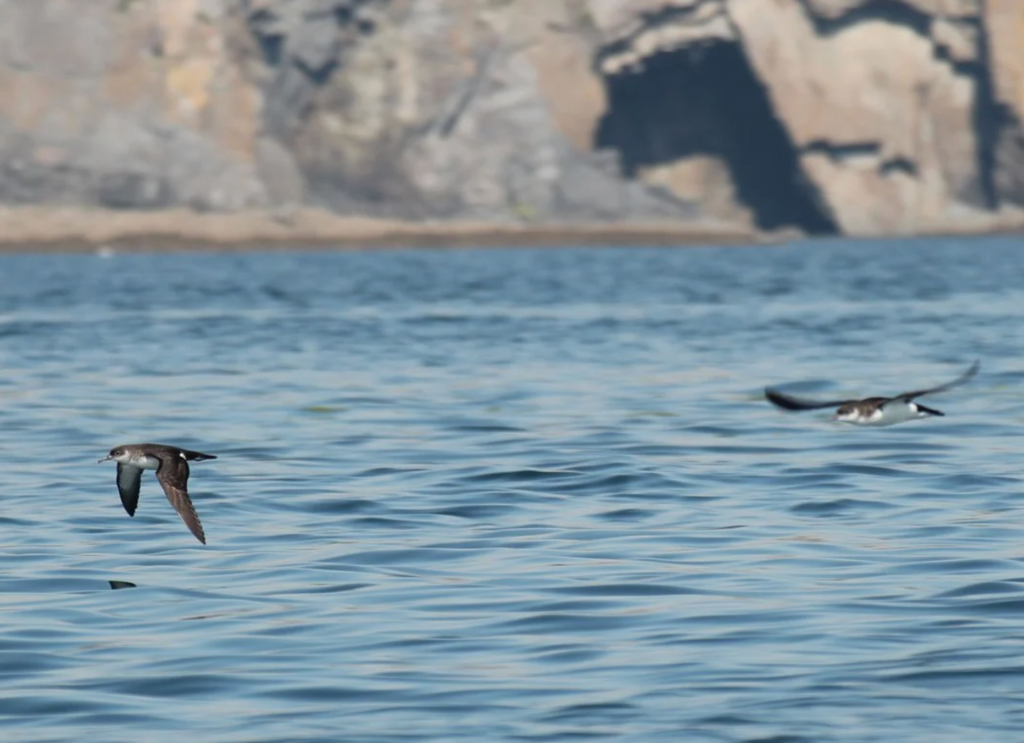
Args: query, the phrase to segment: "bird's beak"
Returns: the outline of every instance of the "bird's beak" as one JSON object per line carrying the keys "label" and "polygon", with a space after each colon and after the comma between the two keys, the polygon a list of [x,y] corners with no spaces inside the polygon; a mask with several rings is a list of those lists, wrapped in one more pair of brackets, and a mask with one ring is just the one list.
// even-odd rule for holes
{"label": "bird's beak", "polygon": [[101,463],[109,460],[113,458],[109,456],[106,457],[98,460],[97,459],[97,463]]}

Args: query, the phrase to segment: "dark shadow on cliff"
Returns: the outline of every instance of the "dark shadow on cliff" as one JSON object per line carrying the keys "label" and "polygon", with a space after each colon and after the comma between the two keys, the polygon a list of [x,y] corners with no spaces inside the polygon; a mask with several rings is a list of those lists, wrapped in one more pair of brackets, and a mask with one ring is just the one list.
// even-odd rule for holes
{"label": "dark shadow on cliff", "polygon": [[645,60],[641,69],[607,77],[608,109],[600,123],[594,144],[597,149],[611,148],[619,152],[624,176],[635,177],[640,168],[670,163],[694,155],[714,156],[724,162],[730,171],[738,199],[753,211],[759,229],[797,227],[811,234],[836,233],[837,227],[814,187],[799,169],[797,151],[771,108],[765,90],[755,78],[739,47],[732,43],[718,43],[707,47],[660,53]]}
{"label": "dark shadow on cliff", "polygon": [[979,198],[971,200],[971,194],[963,195],[969,202],[973,201],[984,208],[995,209],[999,208],[1000,196],[998,184],[998,152],[1001,142],[1013,127],[1009,110],[997,101],[987,31],[979,21],[972,21],[978,47],[978,59],[972,63],[957,63],[948,49],[937,45],[935,51],[937,57],[946,60],[957,72],[973,79],[975,86],[975,95],[972,116],[976,137],[979,179]]}
{"label": "dark shadow on cliff", "polygon": [[909,3],[898,0],[868,0],[836,16],[826,15],[816,12],[807,0],[798,0],[807,17],[814,25],[816,33],[820,36],[834,35],[854,26],[873,20],[879,20],[908,28],[923,36],[928,36],[931,23],[931,15]]}

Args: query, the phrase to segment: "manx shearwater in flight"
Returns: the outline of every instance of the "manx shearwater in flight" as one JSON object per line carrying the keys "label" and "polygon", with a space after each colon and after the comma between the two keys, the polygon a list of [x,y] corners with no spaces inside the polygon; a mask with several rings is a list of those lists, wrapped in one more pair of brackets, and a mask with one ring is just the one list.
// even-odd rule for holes
{"label": "manx shearwater in flight", "polygon": [[833,420],[865,426],[888,426],[916,419],[934,416],[945,416],[943,412],[916,402],[916,398],[945,391],[968,382],[978,371],[980,363],[976,360],[965,372],[952,381],[935,387],[907,392],[890,397],[872,397],[856,400],[816,401],[792,396],[769,387],[764,392],[766,398],[775,405],[785,410],[796,411],[830,408],[837,408]]}
{"label": "manx shearwater in flight", "polygon": [[190,472],[188,461],[199,461],[217,458],[212,455],[161,444],[143,443],[123,445],[113,448],[106,457],[97,461],[102,462],[113,460],[117,462],[117,484],[122,504],[129,515],[134,516],[138,503],[142,472],[146,469],[156,470],[156,477],[170,502],[191,532],[201,543],[206,544],[204,531],[187,491],[187,483]]}

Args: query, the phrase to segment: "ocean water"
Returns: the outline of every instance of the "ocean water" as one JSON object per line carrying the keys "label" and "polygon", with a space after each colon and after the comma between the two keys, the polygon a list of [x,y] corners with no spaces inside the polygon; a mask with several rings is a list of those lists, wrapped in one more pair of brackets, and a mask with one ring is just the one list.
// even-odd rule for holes
{"label": "ocean water", "polygon": [[[866,242],[824,241],[773,247],[465,250],[0,257],[0,740],[33,742],[179,743],[183,740],[253,743],[458,741],[945,742],[1012,740],[1024,731],[1024,239],[1004,238]],[[219,456],[192,466],[191,492],[210,544],[194,541],[147,472],[135,519],[121,509],[111,463],[95,463],[114,445],[140,441],[168,442]],[[952,379],[977,357],[982,371],[966,386],[928,399],[948,415],[882,430],[830,423],[828,411],[785,414],[763,401],[765,384],[822,397],[895,393]]]}

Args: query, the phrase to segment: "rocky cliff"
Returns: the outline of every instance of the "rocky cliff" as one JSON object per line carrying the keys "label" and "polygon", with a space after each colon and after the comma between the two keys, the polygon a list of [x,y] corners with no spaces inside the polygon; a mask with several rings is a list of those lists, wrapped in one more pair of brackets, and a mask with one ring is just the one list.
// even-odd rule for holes
{"label": "rocky cliff", "polygon": [[868,234],[993,228],[1015,221],[1024,200],[1024,3],[1019,0],[88,0],[0,0],[0,203],[154,210],[186,207],[200,211],[321,207],[338,213],[510,223],[649,220],[721,223],[822,233]]}

